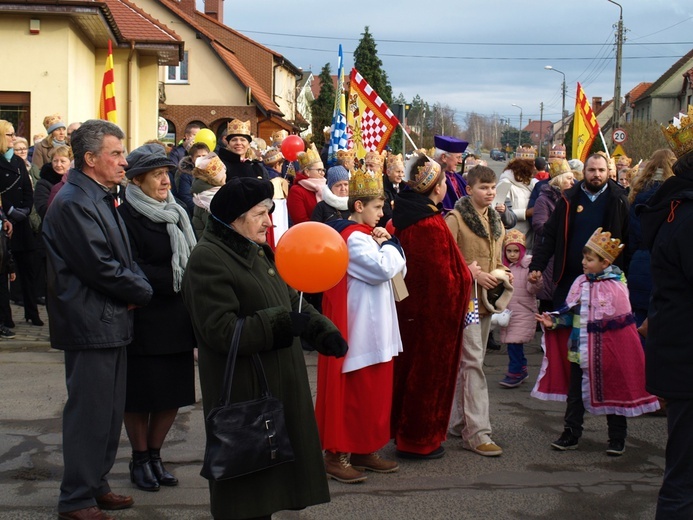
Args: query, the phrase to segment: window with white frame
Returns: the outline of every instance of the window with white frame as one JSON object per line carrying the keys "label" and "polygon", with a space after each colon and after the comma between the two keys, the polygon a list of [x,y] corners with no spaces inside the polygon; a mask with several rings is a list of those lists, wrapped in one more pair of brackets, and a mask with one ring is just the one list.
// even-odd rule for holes
{"label": "window with white frame", "polygon": [[178,66],[168,66],[167,69],[166,83],[189,83],[188,74],[188,51],[184,51],[184,58]]}

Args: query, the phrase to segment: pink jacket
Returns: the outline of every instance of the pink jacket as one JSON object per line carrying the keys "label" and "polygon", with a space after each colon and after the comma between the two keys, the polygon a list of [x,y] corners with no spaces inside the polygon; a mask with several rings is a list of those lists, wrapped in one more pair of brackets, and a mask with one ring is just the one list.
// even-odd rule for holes
{"label": "pink jacket", "polygon": [[536,295],[543,283],[532,284],[528,281],[529,267],[531,260],[531,255],[525,255],[519,262],[508,266],[513,276],[513,294],[507,308],[512,311],[508,327],[500,327],[500,337],[502,343],[527,343],[534,337],[536,330],[536,320],[534,315],[537,311],[537,304]]}

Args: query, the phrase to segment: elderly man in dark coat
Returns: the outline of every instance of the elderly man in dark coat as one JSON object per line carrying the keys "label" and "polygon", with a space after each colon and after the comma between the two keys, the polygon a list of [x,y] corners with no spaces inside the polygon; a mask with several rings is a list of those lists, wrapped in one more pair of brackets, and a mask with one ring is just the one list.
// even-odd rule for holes
{"label": "elderly man in dark coat", "polygon": [[270,518],[273,512],[289,509],[294,510],[329,501],[329,494],[303,352],[299,336],[323,354],[340,357],[345,355],[348,346],[333,323],[305,303],[299,313],[299,295],[283,281],[277,272],[272,251],[267,244],[267,231],[271,224],[273,186],[269,181],[255,178],[234,178],[217,192],[210,205],[211,214],[204,233],[190,257],[183,280],[183,297],[192,319],[199,350],[199,371],[205,414],[219,403],[226,360],[237,319],[245,317],[231,391],[231,402],[246,401],[260,396],[250,355],[257,353],[262,361],[272,394],[283,402],[287,427],[295,456],[294,461],[244,476],[222,481],[210,481],[211,511],[215,519]]}
{"label": "elderly man in dark coat", "polygon": [[112,493],[106,477],[114,463],[122,426],[126,386],[126,348],[133,338],[132,308],[148,304],[152,295],[152,289],[144,274],[134,261],[123,222],[116,212],[113,197],[109,190],[122,180],[126,165],[122,130],[110,122],[90,119],[72,134],[72,144],[75,156],[75,168],[70,171],[68,181],[52,202],[43,223],[43,233],[46,245],[48,274],[47,306],[50,317],[50,335],[52,348],[64,350],[68,397],[63,414],[63,447],[64,471],[59,502],[59,518],[66,520],[110,520],[100,509],[123,509],[132,505],[132,498]]}

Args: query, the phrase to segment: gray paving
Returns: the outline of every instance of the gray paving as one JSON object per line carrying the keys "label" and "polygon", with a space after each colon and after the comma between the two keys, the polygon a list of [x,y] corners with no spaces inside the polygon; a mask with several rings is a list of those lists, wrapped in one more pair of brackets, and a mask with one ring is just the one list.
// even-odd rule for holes
{"label": "gray paving", "polygon": [[[586,416],[585,433],[576,452],[556,452],[548,446],[561,433],[564,404],[539,401],[530,397],[531,382],[511,391],[497,385],[507,366],[506,352],[489,352],[486,362],[495,440],[505,449],[500,458],[485,458],[462,449],[459,438],[449,438],[445,444],[447,454],[442,460],[422,462],[402,462],[400,472],[387,475],[370,474],[365,484],[347,485],[330,481],[331,503],[296,512],[275,513],[274,520],[403,519],[653,519],[657,493],[663,473],[666,419],[650,416],[630,420],[626,454],[618,459],[606,456],[606,420],[602,417]],[[56,505],[62,468],[60,415],[65,398],[63,354],[49,348],[47,326],[40,328],[16,322],[17,339],[0,341],[0,519],[56,519]],[[134,495],[136,507],[113,514],[119,519],[209,519],[206,481],[199,476],[204,444],[201,402],[181,410],[162,454],[181,482],[180,487],[163,489],[155,494],[132,489],[128,475],[129,445],[124,434],[110,481],[115,491]],[[535,381],[541,360],[537,341],[527,348],[531,381]],[[316,355],[305,356],[314,389]],[[391,444],[384,449],[385,456],[395,454]],[[21,310],[14,306],[14,316],[21,316]]]}

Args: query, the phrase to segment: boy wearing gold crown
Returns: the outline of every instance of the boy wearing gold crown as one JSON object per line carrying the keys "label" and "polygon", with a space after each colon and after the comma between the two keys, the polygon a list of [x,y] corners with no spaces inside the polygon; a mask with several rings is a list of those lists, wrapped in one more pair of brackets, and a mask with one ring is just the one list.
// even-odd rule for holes
{"label": "boy wearing gold crown", "polygon": [[377,224],[383,213],[384,195],[381,174],[368,171],[355,170],[349,180],[349,220],[335,220],[327,223],[339,232],[347,244],[349,255],[347,273],[335,287],[324,293],[323,312],[348,340],[350,347],[348,355],[339,359],[319,355],[316,407],[316,418],[325,456],[327,477],[346,483],[364,482],[365,470],[388,474],[398,470],[398,463],[380,457],[377,452],[390,441],[390,419],[392,403],[394,359],[402,349],[391,279],[406,270],[404,254],[398,240]]}
{"label": "boy wearing gold crown", "polygon": [[[600,227],[596,229],[584,247],[582,264],[584,274],[579,276],[571,286],[565,304],[554,313],[536,314],[536,318],[547,330],[562,327],[572,327],[568,348],[569,382],[563,434],[550,445],[560,451],[577,449],[581,434],[585,410],[597,415],[606,415],[609,439],[606,453],[612,457],[624,454],[627,429],[626,417],[633,417],[659,410],[657,398],[646,392],[644,355],[636,328],[623,275],[620,269],[612,264],[624,248],[619,239],[614,239]],[[547,351],[539,378],[532,393],[534,397],[547,400],[560,400],[561,396],[549,395],[545,383],[566,374],[566,361]]]}

